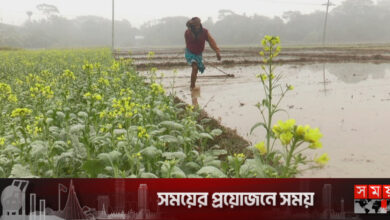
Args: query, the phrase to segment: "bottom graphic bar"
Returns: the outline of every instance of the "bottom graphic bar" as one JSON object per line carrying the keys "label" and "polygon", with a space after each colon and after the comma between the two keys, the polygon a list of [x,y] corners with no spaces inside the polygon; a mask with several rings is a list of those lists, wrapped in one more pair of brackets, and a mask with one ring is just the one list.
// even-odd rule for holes
{"label": "bottom graphic bar", "polygon": [[0,209],[1,220],[79,220],[84,219],[99,220],[134,219],[390,219],[390,179],[0,179],[1,204]]}

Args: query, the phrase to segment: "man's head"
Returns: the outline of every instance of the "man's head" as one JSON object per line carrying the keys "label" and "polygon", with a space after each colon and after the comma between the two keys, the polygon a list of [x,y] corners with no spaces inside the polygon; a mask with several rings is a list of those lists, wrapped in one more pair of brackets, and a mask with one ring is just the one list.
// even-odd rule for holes
{"label": "man's head", "polygon": [[194,17],[188,21],[187,24],[186,24],[189,29],[196,33],[200,32],[202,30],[202,26],[200,18],[196,17]]}

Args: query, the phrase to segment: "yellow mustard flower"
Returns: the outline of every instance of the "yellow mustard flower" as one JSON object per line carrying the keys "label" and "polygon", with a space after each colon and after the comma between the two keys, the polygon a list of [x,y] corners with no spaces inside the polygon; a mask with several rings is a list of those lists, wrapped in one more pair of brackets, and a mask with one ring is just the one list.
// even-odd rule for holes
{"label": "yellow mustard flower", "polygon": [[298,125],[296,129],[296,134],[300,137],[304,137],[304,136],[306,133],[310,128],[310,127],[309,125],[301,126],[303,125]]}
{"label": "yellow mustard flower", "polygon": [[16,95],[12,94],[11,93],[8,97],[8,101],[12,103],[16,103],[18,100]]}
{"label": "yellow mustard flower", "polygon": [[285,132],[281,134],[280,135],[280,139],[283,145],[288,145],[291,141],[293,137],[293,134],[290,132]]}
{"label": "yellow mustard flower", "polygon": [[304,140],[309,142],[312,143],[316,142],[317,141],[322,137],[322,133],[320,132],[318,128],[314,128],[316,129],[308,129],[304,136]]}
{"label": "yellow mustard flower", "polygon": [[101,112],[100,111],[99,116],[100,118],[104,118],[106,114],[106,111],[105,110]]}
{"label": "yellow mustard flower", "polygon": [[233,157],[234,156],[236,158],[241,159],[245,159],[245,155],[243,153],[239,153],[239,154],[234,153]]}
{"label": "yellow mustard flower", "polygon": [[330,158],[329,157],[327,153],[322,154],[320,157],[319,157],[314,160],[318,165],[323,166],[327,164]]}
{"label": "yellow mustard flower", "polygon": [[155,52],[151,51],[149,53],[148,51],[147,57],[148,59],[152,59],[155,55]]}
{"label": "yellow mustard flower", "polygon": [[32,112],[33,111],[27,108],[16,108],[18,109],[14,109],[11,114],[11,117],[22,117],[30,115]]}
{"label": "yellow mustard flower", "polygon": [[258,151],[259,149],[260,155],[265,155],[267,152],[267,150],[265,146],[265,144],[263,141],[258,143],[255,145],[255,147]]}
{"label": "yellow mustard flower", "polygon": [[309,145],[309,148],[314,149],[318,149],[322,148],[322,143],[319,141],[315,141],[317,142],[313,142],[313,143]]}
{"label": "yellow mustard flower", "polygon": [[76,78],[73,72],[68,69],[66,69],[65,71],[64,69],[63,76],[65,78],[66,78],[70,79],[75,80]]}
{"label": "yellow mustard flower", "polygon": [[110,85],[109,80],[101,77],[100,79],[99,77],[98,83],[103,84],[101,85],[109,86]]}
{"label": "yellow mustard flower", "polygon": [[138,129],[138,137],[141,138],[146,137],[144,138],[149,138],[149,134],[148,136],[146,129],[141,126],[139,126]]}
{"label": "yellow mustard flower", "polygon": [[91,93],[89,92],[85,93],[83,96],[84,98],[88,98],[91,97]]}
{"label": "yellow mustard flower", "polygon": [[87,63],[83,65],[82,68],[84,70],[88,72],[92,71],[94,67],[93,64],[91,64]]}
{"label": "yellow mustard flower", "polygon": [[99,94],[95,93],[92,97],[94,99],[98,101],[102,100],[102,96]]}
{"label": "yellow mustard flower", "polygon": [[153,93],[156,95],[160,94],[164,94],[165,92],[165,91],[162,86],[156,83],[154,83],[150,86],[152,90],[152,94]]}
{"label": "yellow mustard flower", "polygon": [[293,119],[289,119],[284,122],[280,120],[278,122],[276,125],[275,124],[272,130],[278,137],[281,133],[285,132],[290,131],[294,128],[295,122],[295,120]]}

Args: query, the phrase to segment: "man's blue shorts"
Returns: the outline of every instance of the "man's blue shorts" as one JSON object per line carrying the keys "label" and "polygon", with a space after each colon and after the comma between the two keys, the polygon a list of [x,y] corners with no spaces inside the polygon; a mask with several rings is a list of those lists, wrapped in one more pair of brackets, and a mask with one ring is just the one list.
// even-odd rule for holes
{"label": "man's blue shorts", "polygon": [[186,47],[185,52],[185,57],[189,65],[192,65],[193,62],[196,62],[198,66],[198,70],[202,73],[204,72],[205,68],[204,63],[203,65],[202,53],[198,55],[191,53]]}

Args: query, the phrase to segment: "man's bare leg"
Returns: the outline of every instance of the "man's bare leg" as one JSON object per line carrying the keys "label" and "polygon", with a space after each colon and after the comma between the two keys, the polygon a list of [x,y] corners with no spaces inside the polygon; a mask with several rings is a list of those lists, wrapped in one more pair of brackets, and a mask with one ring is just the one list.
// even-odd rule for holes
{"label": "man's bare leg", "polygon": [[196,79],[197,79],[198,68],[197,63],[193,62],[192,65],[191,83],[190,88],[191,90],[195,88]]}

